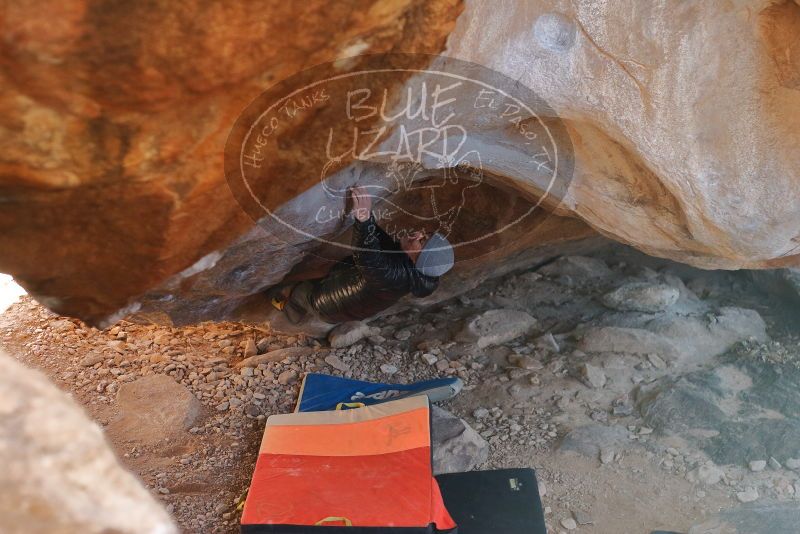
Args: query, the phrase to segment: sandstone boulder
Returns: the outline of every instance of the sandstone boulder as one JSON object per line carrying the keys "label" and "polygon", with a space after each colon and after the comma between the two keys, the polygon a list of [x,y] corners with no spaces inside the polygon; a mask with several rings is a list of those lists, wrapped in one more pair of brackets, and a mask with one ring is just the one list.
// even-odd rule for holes
{"label": "sandstone boulder", "polygon": [[136,479],[120,465],[108,445],[100,428],[87,417],[74,401],[55,387],[42,375],[26,368],[5,354],[0,353],[0,460],[3,466],[0,472],[0,531],[11,534],[22,533],[80,533],[95,534],[112,532],[132,534],[172,534],[178,532],[168,515]]}
{"label": "sandstone boulder", "polygon": [[[484,184],[455,186],[449,174],[475,164],[476,158],[438,165],[419,157],[420,181],[443,178],[444,196],[468,201],[455,226],[466,242],[476,231],[493,237],[475,244],[467,261],[460,261],[444,294],[466,289],[512,264],[530,264],[538,246],[599,233],[653,254],[712,269],[798,266],[800,154],[800,7],[796,0],[754,0],[746,6],[674,0],[646,3],[631,0],[602,4],[585,0],[558,7],[543,0],[496,5],[492,2],[355,0],[339,5],[314,0],[302,3],[234,1],[224,11],[204,0],[131,7],[73,0],[16,4],[7,11],[0,132],[4,153],[0,183],[0,271],[11,273],[36,299],[58,312],[101,324],[139,311],[151,320],[180,323],[264,315],[262,291],[288,277],[299,280],[320,274],[342,255],[328,254],[347,238],[347,223],[333,215],[313,236],[306,232],[335,188],[319,187],[319,167],[309,146],[346,127],[321,109],[286,131],[274,152],[264,202],[302,232],[288,234],[279,226],[260,227],[224,178],[223,146],[243,108],[266,89],[311,65],[329,62],[330,72],[352,73],[371,60],[349,56],[393,50],[442,54],[491,69],[546,101],[540,119],[555,126],[569,161],[551,189],[531,167],[515,131],[500,114],[493,121],[483,116],[471,144],[485,164]],[[352,156],[334,161],[329,182],[340,189],[387,173],[389,163]],[[556,214],[546,222],[535,218],[501,236],[496,232],[538,204]],[[418,206],[422,188],[387,200],[383,208]],[[418,86],[416,78],[401,78],[389,88],[394,97]],[[448,61],[430,57],[417,66],[439,67]],[[329,238],[328,250],[314,240],[322,234]],[[337,199],[331,207],[343,212],[346,203]],[[399,132],[386,130],[386,141]]]}

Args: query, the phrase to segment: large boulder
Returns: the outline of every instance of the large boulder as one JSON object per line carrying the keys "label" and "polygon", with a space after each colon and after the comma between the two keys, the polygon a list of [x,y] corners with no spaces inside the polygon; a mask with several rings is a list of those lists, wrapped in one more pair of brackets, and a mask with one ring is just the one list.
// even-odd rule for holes
{"label": "large boulder", "polygon": [[39,373],[26,368],[0,351],[0,463],[0,531],[11,534],[22,533],[80,533],[174,534],[177,530],[168,515],[136,479],[120,465],[107,443],[100,428],[87,417],[77,404]]}
{"label": "large boulder", "polygon": [[[348,56],[397,50],[447,55],[487,67],[548,102],[537,119],[553,128],[555,141],[567,159],[552,190],[533,168],[518,122],[511,125],[507,115],[481,116],[470,149],[479,154],[486,173],[480,187],[456,185],[448,171],[475,164],[476,158],[434,164],[422,157],[409,181],[440,178],[445,200],[468,203],[449,214],[465,244],[477,233],[486,235],[449,276],[466,288],[506,267],[539,260],[527,251],[597,232],[655,255],[706,267],[729,268],[798,266],[800,154],[800,6],[796,0],[756,0],[734,9],[725,3],[663,0],[654,3],[577,1],[567,6],[543,0],[496,5],[491,2],[439,0],[321,2],[234,1],[223,10],[208,0],[151,3],[134,8],[88,0],[46,1],[35,4],[18,3],[6,10],[1,133],[4,149],[0,177],[0,271],[11,273],[38,300],[58,312],[101,324],[138,311],[152,320],[184,322],[263,315],[261,291],[289,276],[296,279],[317,275],[340,256],[328,253],[347,238],[347,222],[335,216],[320,218],[320,206],[339,214],[346,204],[328,193],[386,175],[390,163],[351,155],[326,168],[317,158],[330,130],[342,134],[350,128],[326,107],[304,114],[276,140],[257,199],[298,231],[258,226],[252,212],[241,206],[243,190],[230,191],[223,167],[225,141],[244,108],[265,89],[307,67],[331,61],[326,71],[337,76],[358,71],[372,60]],[[540,203],[558,216],[528,219],[501,235],[497,232]],[[418,87],[419,77],[398,77],[386,86],[392,99]],[[423,188],[386,201],[382,208],[418,206]],[[418,56],[410,68],[439,67],[449,62]],[[320,187],[320,169],[330,172],[335,188]],[[386,143],[401,133],[396,126],[383,132]],[[466,83],[448,94],[470,97]],[[328,235],[328,250],[316,239]]]}

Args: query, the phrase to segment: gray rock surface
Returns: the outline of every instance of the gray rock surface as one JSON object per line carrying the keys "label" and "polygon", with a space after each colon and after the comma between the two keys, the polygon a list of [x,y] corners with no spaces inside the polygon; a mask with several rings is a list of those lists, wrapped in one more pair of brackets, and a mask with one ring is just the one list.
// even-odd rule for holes
{"label": "gray rock surface", "polygon": [[170,534],[178,533],[169,516],[133,476],[120,465],[106,442],[101,429],[86,416],[77,404],[39,373],[26,368],[5,354],[0,353],[0,464],[0,532],[11,534],[68,534],[73,533]]}
{"label": "gray rock surface", "polygon": [[702,363],[724,353],[737,343],[751,338],[763,342],[768,340],[765,323],[756,310],[733,307],[722,307],[715,312],[686,315],[664,312],[654,317],[641,315],[631,312],[622,317],[613,317],[610,321],[623,325],[636,324],[638,327],[609,325],[588,327],[577,333],[582,337],[577,347],[586,352],[610,352],[640,354],[655,354],[667,361],[690,360],[695,363]]}
{"label": "gray rock surface", "polygon": [[688,534],[789,534],[798,532],[798,524],[800,524],[800,507],[795,503],[756,503],[722,511],[700,524],[696,524],[689,529]]}
{"label": "gray rock surface", "polygon": [[473,470],[487,460],[489,452],[489,444],[469,424],[442,408],[432,404],[432,433],[433,467],[434,474],[461,472]]}
{"label": "gray rock surface", "polygon": [[789,458],[795,458],[800,450],[800,400],[800,369],[791,364],[774,364],[750,360],[729,358],[727,362],[715,368],[696,371],[677,378],[664,379],[640,391],[637,402],[647,424],[662,433],[679,435],[694,443],[720,465],[731,464],[750,467],[750,462],[757,459],[756,470],[763,469],[767,458],[773,457],[784,464]]}
{"label": "gray rock surface", "polygon": [[673,360],[682,358],[683,354],[670,340],[663,336],[643,329],[608,326],[603,327],[591,327],[586,329],[577,347],[586,352],[612,352],[638,354],[647,354],[654,353],[667,360]]}
{"label": "gray rock surface", "polygon": [[674,315],[658,317],[649,322],[647,328],[653,332],[669,340],[684,355],[698,362],[710,359],[725,352],[738,342],[752,338],[761,342],[768,340],[765,323],[757,311],[738,307],[721,307],[716,312],[699,315],[686,316]]}

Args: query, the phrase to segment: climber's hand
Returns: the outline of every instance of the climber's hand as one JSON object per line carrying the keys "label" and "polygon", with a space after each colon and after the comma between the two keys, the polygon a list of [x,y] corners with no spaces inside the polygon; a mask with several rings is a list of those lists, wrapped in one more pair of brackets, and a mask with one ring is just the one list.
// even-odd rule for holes
{"label": "climber's hand", "polygon": [[372,200],[366,188],[359,186],[351,189],[352,207],[352,212],[356,219],[362,222],[369,220],[372,204]]}

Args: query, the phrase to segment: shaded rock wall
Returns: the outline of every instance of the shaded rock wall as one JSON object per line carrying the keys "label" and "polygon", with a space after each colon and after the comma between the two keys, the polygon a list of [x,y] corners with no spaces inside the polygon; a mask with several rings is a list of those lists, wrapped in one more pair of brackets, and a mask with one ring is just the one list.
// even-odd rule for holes
{"label": "shaded rock wall", "polygon": [[[797,41],[800,7],[795,0],[738,2],[581,2],[373,1],[282,3],[269,0],[228,4],[224,9],[203,0],[122,7],[89,0],[11,5],[5,11],[0,69],[4,91],[0,99],[0,201],[0,270],[13,274],[37,299],[61,313],[100,323],[136,311],[178,322],[234,317],[253,294],[291,274],[296,277],[311,276],[317,244],[257,228],[234,201],[222,173],[224,140],[242,109],[264,89],[310,65],[367,52],[395,51],[441,53],[481,64],[519,81],[544,98],[561,118],[574,148],[575,174],[555,209],[559,217],[546,227],[510,235],[509,242],[486,244],[489,261],[460,266],[450,279],[466,282],[504,270],[507,258],[542,244],[597,232],[650,253],[709,268],[760,268],[797,265],[800,239],[800,203],[796,194],[800,164],[800,67]],[[479,143],[497,186],[535,203],[535,181],[519,158],[508,132],[489,123]],[[272,196],[273,205],[303,219],[319,194],[305,177]],[[287,162],[307,157],[300,142],[285,145]],[[325,232],[345,241],[347,227],[333,223]],[[360,163],[354,162],[340,171],[355,183]],[[358,61],[341,63],[343,71],[358,68]],[[490,192],[486,199],[513,198]],[[489,225],[501,219],[489,212]]]}

